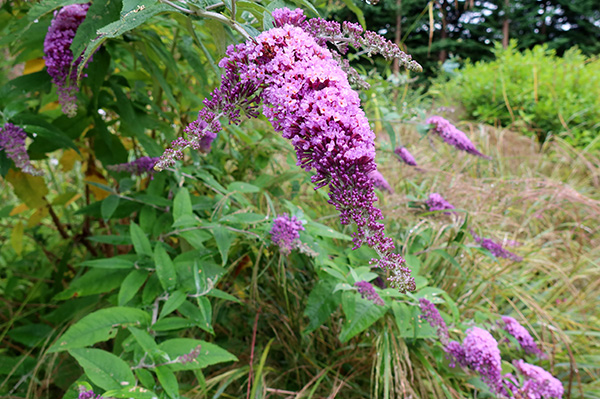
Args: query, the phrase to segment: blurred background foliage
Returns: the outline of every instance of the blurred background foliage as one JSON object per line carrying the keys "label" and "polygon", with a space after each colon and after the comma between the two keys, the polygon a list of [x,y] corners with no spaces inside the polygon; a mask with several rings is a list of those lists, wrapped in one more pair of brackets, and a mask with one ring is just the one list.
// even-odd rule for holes
{"label": "blurred background foliage", "polygon": [[[466,328],[476,324],[493,330],[500,315],[511,315],[527,326],[548,357],[539,363],[563,381],[566,398],[600,398],[599,239],[600,211],[598,141],[599,11],[594,1],[438,1],[322,2],[236,2],[235,18],[250,35],[269,27],[271,10],[282,6],[303,7],[308,15],[359,21],[398,43],[426,68],[424,75],[407,74],[381,60],[349,55],[372,86],[360,94],[377,138],[379,169],[394,188],[394,193],[378,193],[387,229],[416,275],[417,291],[403,296],[390,289],[378,289],[385,307],[363,300],[353,287],[354,282],[382,277],[368,266],[370,249],[351,250],[351,228],[341,226],[323,190],[313,191],[309,175],[298,168],[292,148],[263,118],[225,127],[206,156],[190,151],[178,167],[151,175],[135,176],[106,168],[144,156],[157,157],[194,117],[221,76],[217,64],[228,45],[244,39],[221,20],[186,15],[153,0],[93,2],[89,29],[81,32],[81,43],[96,43],[96,48],[81,46],[79,53],[93,58],[80,85],[78,113],[72,120],[63,115],[42,58],[43,41],[55,9],[74,1],[7,1],[0,7],[0,117],[27,130],[29,156],[45,175],[34,177],[20,172],[0,153],[3,202],[0,207],[0,395],[9,398],[76,398],[80,384],[111,397],[211,398],[268,397],[321,398],[455,398],[492,396],[479,378],[450,366],[432,328],[419,319],[418,298],[434,300],[458,340]],[[461,154],[421,136],[420,124],[433,113],[464,121],[458,124],[493,161]],[[285,212],[298,216],[306,226],[300,237],[318,256],[280,254],[268,237],[274,216]],[[495,258],[471,239],[470,229],[499,240],[518,240],[521,264]],[[426,213],[423,202],[430,192],[440,192],[460,210],[454,215]],[[392,152],[401,143],[417,157],[418,169],[401,165]],[[189,1],[231,18],[232,3]],[[198,360],[185,365],[169,363],[200,345]],[[503,348],[503,367],[510,371],[514,351]],[[112,23],[110,33],[99,38],[96,31]],[[131,11],[142,5],[142,17],[133,19]]]}

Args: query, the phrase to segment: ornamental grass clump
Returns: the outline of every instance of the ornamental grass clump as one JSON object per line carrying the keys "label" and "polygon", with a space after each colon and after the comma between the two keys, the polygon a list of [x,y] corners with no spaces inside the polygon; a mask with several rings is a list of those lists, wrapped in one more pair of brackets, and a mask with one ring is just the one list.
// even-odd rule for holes
{"label": "ornamental grass clump", "polygon": [[41,171],[33,167],[30,162],[29,156],[26,149],[26,142],[27,134],[22,128],[11,123],[6,123],[0,130],[0,149],[4,151],[7,157],[12,160],[17,168],[21,169],[22,172],[34,175],[42,175]]}
{"label": "ornamental grass clump", "polygon": [[444,118],[440,116],[433,116],[428,118],[425,123],[433,126],[432,128],[433,132],[439,136],[448,144],[453,146],[458,149],[466,152],[489,160],[491,157],[485,155],[478,151],[475,146],[466,135],[466,134],[455,127],[454,125]]}
{"label": "ornamental grass clump", "polygon": [[374,249],[378,255],[371,263],[388,271],[390,284],[403,292],[415,290],[415,283],[402,257],[394,252],[395,246],[392,239],[385,235],[381,211],[373,205],[377,199],[369,173],[376,170],[374,138],[357,93],[351,88],[347,75],[326,46],[329,41],[340,44],[343,51],[345,44],[368,49],[369,54],[379,52],[386,56],[399,58],[403,66],[418,70],[418,65],[387,40],[371,32],[362,34],[362,28],[351,24],[339,25],[307,21],[301,12],[282,9],[273,12],[277,27],[264,32],[252,40],[228,48],[227,55],[218,65],[225,69],[220,87],[213,91],[212,100],[207,100],[198,120],[187,129],[187,138],[177,139],[161,158],[155,168],[160,170],[183,157],[182,150],[188,147],[199,149],[200,141],[208,131],[215,133],[221,129],[218,119],[226,115],[232,123],[238,123],[240,115],[256,116],[259,103],[263,103],[262,112],[271,122],[275,129],[292,142],[296,151],[298,165],[308,171],[312,170],[316,172],[311,179],[317,188],[329,186],[329,202],[339,211],[341,224],[356,223],[357,229],[353,240],[355,249],[365,244]]}
{"label": "ornamental grass clump", "polygon": [[59,100],[63,112],[70,117],[74,117],[77,111],[76,98],[76,94],[78,90],[77,83],[77,71],[81,60],[78,59],[73,62],[73,54],[70,48],[78,28],[85,19],[90,5],[88,4],[74,4],[64,7],[55,14],[44,41],[44,58],[48,72],[57,88]]}

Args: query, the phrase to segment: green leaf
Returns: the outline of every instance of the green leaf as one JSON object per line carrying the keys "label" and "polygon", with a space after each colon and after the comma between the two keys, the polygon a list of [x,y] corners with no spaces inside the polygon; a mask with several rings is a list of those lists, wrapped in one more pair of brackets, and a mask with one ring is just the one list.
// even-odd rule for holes
{"label": "green leaf", "polygon": [[36,138],[40,138],[52,142],[54,149],[63,148],[69,148],[74,149],[78,153],[80,153],[79,149],[76,145],[64,132],[50,124],[46,125],[47,127],[37,125],[33,124],[28,124],[23,127],[25,131],[31,134],[35,134]]}
{"label": "green leaf", "polygon": [[260,188],[254,185],[248,183],[242,182],[231,182],[227,187],[228,192],[232,192],[235,191],[241,193],[255,193],[260,191]]}
{"label": "green leaf", "polygon": [[225,228],[221,226],[216,226],[211,230],[214,236],[217,244],[218,249],[222,259],[222,264],[223,266],[227,263],[229,250],[234,239],[233,235],[230,231]]}
{"label": "green leaf", "polygon": [[220,219],[220,221],[227,222],[239,223],[252,224],[268,220],[265,215],[263,215],[252,213],[237,213],[235,214],[230,214],[225,216]]}
{"label": "green leaf", "polygon": [[192,217],[195,222],[190,195],[188,189],[181,187],[173,200],[173,218],[176,224],[184,217]]}
{"label": "green leaf", "polygon": [[135,251],[139,255],[146,255],[152,258],[152,248],[150,242],[140,227],[134,223],[130,223],[130,233]]}
{"label": "green leaf", "polygon": [[178,290],[173,292],[163,306],[159,315],[159,320],[171,313],[179,307],[186,299],[186,294]]}
{"label": "green leaf", "polygon": [[102,217],[105,221],[109,219],[117,208],[119,204],[119,197],[115,195],[110,195],[102,201],[101,208],[101,213]]}
{"label": "green leaf", "polygon": [[109,270],[97,268],[89,271],[79,278],[71,283],[67,289],[55,295],[54,300],[65,300],[77,297],[87,296],[111,291],[118,287],[128,272],[125,270]]}
{"label": "green leaf", "polygon": [[135,263],[131,256],[127,255],[121,255],[110,258],[108,258],[89,260],[85,261],[81,263],[82,266],[86,266],[90,267],[106,269],[130,269],[134,267]]}
{"label": "green leaf", "polygon": [[170,398],[175,399],[179,398],[179,386],[176,378],[174,373],[166,366],[156,367],[155,372],[161,385],[164,389]]}
{"label": "green leaf", "polygon": [[343,0],[343,1],[350,10],[356,15],[359,22],[363,28],[364,29],[366,29],[366,23],[363,11],[357,6],[355,5],[353,0]]}
{"label": "green leaf", "polygon": [[351,237],[345,234],[339,232],[330,227],[320,223],[312,221],[309,221],[305,226],[307,232],[311,234],[316,235],[323,237],[327,237],[351,241],[352,239]]}
{"label": "green leaf", "polygon": [[356,293],[350,292],[345,292],[342,296],[342,307],[346,317],[342,330],[339,337],[341,342],[346,342],[369,327],[382,317],[387,311],[387,306],[383,306],[377,305],[371,301],[359,297]]}
{"label": "green leaf", "polygon": [[133,298],[142,286],[146,280],[148,276],[148,272],[144,270],[137,269],[132,271],[123,281],[118,295],[118,302],[119,306],[123,306]]}
{"label": "green leaf", "polygon": [[392,304],[392,309],[395,321],[401,337],[414,339],[421,338],[432,338],[436,336],[435,330],[427,323],[423,323],[420,317],[420,313],[416,306],[411,306],[395,301]]}
{"label": "green leaf", "polygon": [[309,333],[315,330],[331,317],[331,315],[335,310],[339,303],[341,296],[340,292],[333,294],[335,282],[328,280],[319,280],[311,292],[308,297],[306,308],[303,314],[309,319],[309,323],[304,333]]}
{"label": "green leaf", "polygon": [[93,41],[97,36],[96,31],[110,23],[119,19],[119,15],[122,5],[120,0],[105,0],[92,2],[88,11],[85,19],[77,29],[75,37],[74,37],[70,48],[73,55],[73,59],[77,59],[83,52],[87,44]]}
{"label": "green leaf", "polygon": [[150,316],[145,312],[139,309],[124,307],[113,307],[99,310],[84,317],[73,325],[49,348],[48,353],[56,352],[89,346],[101,341],[105,341],[114,337],[117,331],[116,327],[122,325],[146,326],[150,321]]}
{"label": "green leaf", "polygon": [[160,331],[169,331],[176,330],[193,327],[196,323],[188,319],[181,318],[177,317],[170,317],[168,318],[160,319],[152,326],[152,330],[159,332]]}
{"label": "green leaf", "polygon": [[224,349],[214,344],[199,340],[187,338],[175,338],[163,342],[159,344],[159,349],[167,353],[172,360],[182,355],[189,353],[199,345],[201,346],[200,353],[198,357],[193,361],[185,364],[177,363],[170,365],[171,369],[175,371],[180,370],[190,370],[203,368],[212,365],[220,363],[239,360],[236,357]]}
{"label": "green leaf", "polygon": [[[103,397],[109,398],[138,399],[155,399],[159,397],[155,392],[149,390],[139,386],[135,386],[130,388],[117,390],[110,390],[103,393]],[[141,373],[149,373],[147,370],[143,369],[136,370],[136,374]]]}
{"label": "green leaf", "polygon": [[40,2],[36,3],[32,6],[27,15],[29,21],[33,21],[53,11],[58,8],[61,8],[68,5],[76,4],[80,4],[87,3],[87,0],[47,0]]}
{"label": "green leaf", "polygon": [[170,291],[177,283],[177,276],[173,262],[168,254],[161,244],[155,246],[154,258],[156,269],[157,274],[160,282],[162,286],[165,291]]}
{"label": "green leaf", "polygon": [[210,306],[210,302],[205,298],[201,296],[198,307],[194,305],[189,301],[185,301],[181,304],[177,310],[183,315],[194,321],[197,326],[206,331],[215,334],[211,324],[212,320],[212,310]]}
{"label": "green leaf", "polygon": [[139,344],[143,351],[150,355],[151,355],[158,350],[158,346],[152,337],[146,331],[133,327],[128,327],[128,329],[138,344]]}
{"label": "green leaf", "polygon": [[23,244],[24,226],[20,220],[14,227],[11,233],[10,243],[12,247],[16,254],[20,256],[22,252],[23,248]]}
{"label": "green leaf", "polygon": [[116,390],[128,386],[133,386],[135,383],[135,378],[128,364],[117,356],[104,350],[92,348],[87,348],[83,349],[71,349],[69,352],[83,368],[88,378],[96,385],[105,390]]}

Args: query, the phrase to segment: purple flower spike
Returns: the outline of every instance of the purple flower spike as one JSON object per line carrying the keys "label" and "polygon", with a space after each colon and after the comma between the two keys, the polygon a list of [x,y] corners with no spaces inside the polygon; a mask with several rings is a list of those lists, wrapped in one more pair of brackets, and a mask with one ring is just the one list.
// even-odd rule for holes
{"label": "purple flower spike", "polygon": [[[263,104],[262,112],[282,136],[290,140],[296,151],[297,165],[308,171],[316,171],[311,180],[317,188],[329,186],[329,203],[335,206],[340,214],[340,222],[345,225],[354,222],[358,228],[354,236],[355,249],[366,243],[379,255],[370,262],[389,271],[391,285],[403,292],[414,290],[415,284],[403,258],[394,252],[394,241],[384,233],[385,226],[379,222],[383,217],[382,212],[373,205],[377,199],[369,173],[376,170],[374,136],[360,104],[360,98],[350,85],[347,74],[327,47],[329,36],[321,36],[323,24],[305,22],[299,11],[284,10],[275,11],[277,27],[264,32],[252,40],[228,48],[226,56],[219,64],[224,70],[220,85],[204,103],[205,107],[199,114],[198,121],[186,128],[187,137],[176,139],[154,167],[159,170],[183,157],[183,149],[190,147],[200,149],[200,141],[209,132],[216,133],[221,129],[219,119],[226,116],[231,123],[239,123],[242,114],[252,117],[258,116],[258,105]],[[345,37],[359,37],[358,42],[376,42],[375,36],[363,34],[359,25],[347,24],[340,28]],[[389,50],[397,56],[405,54],[391,44]],[[337,33],[334,23],[331,33]]]}
{"label": "purple flower spike", "polygon": [[50,26],[44,41],[44,58],[48,72],[57,88],[59,99],[63,112],[70,117],[75,116],[77,108],[75,95],[78,90],[76,85],[77,77],[77,70],[81,60],[79,59],[73,63],[73,55],[70,47],[75,36],[78,28],[84,20],[90,5],[88,4],[74,4],[62,8],[55,16]]}
{"label": "purple flower spike", "polygon": [[184,364],[190,363],[196,360],[200,353],[201,347],[201,345],[198,345],[188,353],[180,356],[177,359],[179,363]]}
{"label": "purple flower spike", "polygon": [[424,298],[419,298],[419,304],[422,315],[420,316],[424,319],[428,321],[432,328],[436,328],[437,335],[443,345],[447,346],[449,342],[449,335],[447,326],[434,304],[428,300]]}
{"label": "purple flower spike", "polygon": [[475,146],[466,135],[466,134],[458,129],[447,120],[439,116],[434,116],[427,119],[425,123],[434,125],[433,129],[434,133],[438,134],[446,143],[455,147],[460,150],[465,151],[470,154],[478,156],[487,159],[491,159],[491,157],[485,155],[478,151]]}
{"label": "purple flower spike", "polygon": [[301,246],[299,231],[305,230],[300,221],[295,217],[291,217],[285,213],[277,217],[276,217],[271,231],[270,231],[272,242],[280,247],[281,254],[289,255],[293,249],[299,249]]}
{"label": "purple flower spike", "polygon": [[395,154],[406,164],[412,166],[417,166],[416,160],[415,159],[411,153],[404,147],[397,147],[394,151]]}
{"label": "purple flower spike", "polygon": [[523,258],[503,248],[502,246],[491,239],[480,237],[472,231],[471,232],[475,241],[480,244],[481,247],[489,251],[496,257],[510,259],[516,262],[519,262],[523,260]]}
{"label": "purple flower spike", "polygon": [[[447,201],[438,193],[431,193],[426,203],[426,204],[430,211],[434,211],[447,210],[455,209],[454,206]],[[450,212],[445,212],[445,214],[450,214]]]}
{"label": "purple flower spike", "polygon": [[393,189],[384,177],[379,171],[375,170],[369,173],[369,177],[373,183],[375,187],[382,191],[385,191],[389,193],[393,193]]}
{"label": "purple flower spike", "polygon": [[7,157],[13,161],[16,167],[22,170],[22,172],[34,175],[40,175],[43,173],[31,165],[25,144],[27,134],[23,129],[10,123],[6,123],[0,130],[0,149],[4,150]]}
{"label": "purple flower spike", "polygon": [[512,363],[523,376],[524,376],[525,380],[520,390],[523,398],[538,399],[561,399],[564,392],[564,389],[562,383],[548,372],[540,367],[526,363],[522,360],[517,360]]}
{"label": "purple flower spike", "polygon": [[383,300],[375,290],[372,284],[366,281],[357,281],[354,285],[357,289],[358,293],[360,294],[363,299],[366,299],[376,304],[377,305],[384,306],[385,304]]}
{"label": "purple flower spike", "polygon": [[154,167],[160,158],[156,157],[153,158],[145,156],[137,159],[131,162],[107,166],[107,169],[118,172],[125,172],[139,176],[145,173],[149,173],[151,175],[155,172]]}
{"label": "purple flower spike", "polygon": [[80,386],[80,392],[78,396],[78,399],[109,399],[111,398],[106,398],[100,395],[101,394],[96,395],[93,390],[85,391],[85,388],[82,386]]}
{"label": "purple flower spike", "polygon": [[477,327],[473,327],[467,330],[467,335],[464,340],[462,346],[453,340],[447,347],[447,352],[455,358],[452,360],[458,362],[461,366],[466,367],[478,373],[483,381],[486,383],[492,392],[498,393],[503,392],[501,369],[501,357],[497,342],[489,332]]}
{"label": "purple flower spike", "polygon": [[525,327],[522,326],[518,321],[511,317],[507,316],[502,316],[503,326],[504,330],[514,337],[518,342],[523,350],[528,354],[533,354],[539,356],[543,356],[542,352],[537,345],[534,340]]}

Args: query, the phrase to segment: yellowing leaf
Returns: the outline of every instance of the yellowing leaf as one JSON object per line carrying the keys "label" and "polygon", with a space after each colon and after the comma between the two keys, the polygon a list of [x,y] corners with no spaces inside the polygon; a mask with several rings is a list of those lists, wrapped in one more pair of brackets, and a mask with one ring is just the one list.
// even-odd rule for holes
{"label": "yellowing leaf", "polygon": [[[96,200],[99,201],[104,199],[110,195],[111,193],[97,186],[90,184],[88,184],[89,187]],[[92,182],[99,183],[104,185],[108,185],[108,181],[100,176],[95,175],[91,175],[86,177],[86,182]]]}
{"label": "yellowing leaf", "polygon": [[50,111],[55,110],[59,107],[59,102],[57,101],[52,102],[48,103],[41,107],[39,112],[42,113],[46,111]]}
{"label": "yellowing leaf", "polygon": [[79,154],[73,149],[69,149],[64,151],[62,156],[59,162],[63,171],[68,172],[72,170],[75,162],[77,161],[81,161],[83,160]]}
{"label": "yellowing leaf", "polygon": [[6,176],[6,180],[13,186],[14,192],[30,209],[37,209],[45,206],[46,204],[44,197],[48,193],[48,189],[42,176],[35,176],[10,169]]}
{"label": "yellowing leaf", "polygon": [[13,216],[23,212],[29,209],[26,204],[23,203],[13,208],[10,213],[9,216]]}
{"label": "yellowing leaf", "polygon": [[134,144],[132,138],[128,137],[121,137],[121,141],[126,150],[131,150],[134,148]]}
{"label": "yellowing leaf", "polygon": [[13,230],[11,234],[11,245],[12,247],[18,255],[22,255],[21,254],[23,247],[23,239],[24,227],[21,221],[13,228]]}
{"label": "yellowing leaf", "polygon": [[36,59],[28,60],[25,65],[23,75],[25,75],[40,71],[44,68],[45,64],[44,59],[42,58],[38,58]]}
{"label": "yellowing leaf", "polygon": [[27,223],[27,227],[30,228],[37,226],[41,221],[43,218],[47,216],[49,212],[47,207],[43,207],[38,209],[32,214]]}

